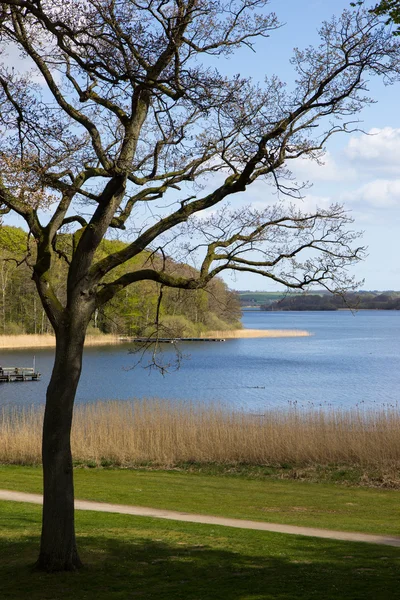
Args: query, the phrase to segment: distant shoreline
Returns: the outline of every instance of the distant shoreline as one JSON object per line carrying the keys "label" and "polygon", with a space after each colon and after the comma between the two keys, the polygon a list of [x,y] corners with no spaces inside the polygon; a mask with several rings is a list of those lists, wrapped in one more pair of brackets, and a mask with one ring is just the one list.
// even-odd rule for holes
{"label": "distant shoreline", "polygon": [[293,337],[307,337],[312,335],[310,332],[303,330],[270,329],[266,330],[262,329],[235,329],[237,330],[217,331],[210,331],[201,335],[201,337],[215,337],[227,339],[261,338],[270,338]]}
{"label": "distant shoreline", "polygon": [[[200,337],[206,338],[210,337],[226,339],[274,338],[295,337],[307,337],[311,335],[308,331],[300,330],[283,330],[235,329],[237,330],[217,331],[211,331],[203,333]],[[51,348],[55,348],[55,336],[50,334],[22,334],[20,335],[0,335],[0,349]],[[98,335],[87,335],[84,346],[88,347],[106,345],[118,345],[126,342],[120,339],[120,336],[112,334],[102,334]]]}
{"label": "distant shoreline", "polygon": [[[0,349],[13,349],[36,348],[55,348],[55,336],[50,334],[21,334],[19,335],[0,335]],[[112,334],[103,334],[99,335],[87,335],[85,342],[85,346],[115,345],[120,344],[119,336]]]}

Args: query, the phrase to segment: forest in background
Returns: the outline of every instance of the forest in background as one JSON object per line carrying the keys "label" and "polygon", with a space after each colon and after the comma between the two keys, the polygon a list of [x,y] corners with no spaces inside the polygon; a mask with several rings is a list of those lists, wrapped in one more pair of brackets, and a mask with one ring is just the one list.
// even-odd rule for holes
{"label": "forest in background", "polygon": [[400,310],[400,292],[383,292],[360,291],[361,292],[349,293],[343,296],[326,293],[316,294],[290,294],[279,300],[261,305],[261,310],[268,311],[332,311],[344,309],[350,309],[359,310],[363,309],[382,310]]}
{"label": "forest in background", "polygon": [[[143,281],[125,288],[100,310],[95,313],[88,333],[111,333],[135,336],[152,335],[158,309],[161,333],[173,337],[192,337],[208,330],[224,330],[240,328],[240,304],[236,293],[231,291],[221,279],[216,278],[210,282],[204,290],[184,290],[169,288],[160,289],[159,284],[151,281]],[[52,329],[40,302],[29,265],[29,253],[34,253],[34,248],[28,248],[28,237],[26,232],[19,227],[1,226],[0,231],[0,334],[14,335],[28,333],[39,334],[52,333]],[[133,268],[138,269],[147,264],[163,263],[166,271],[183,276],[195,274],[195,269],[189,265],[178,263],[157,253],[145,252],[115,270],[119,276]],[[59,259],[53,271],[57,279],[56,292],[60,300],[64,299],[67,274],[67,262],[72,254],[79,232],[73,235],[69,234],[62,236],[57,249]],[[98,257],[123,248],[126,244],[118,240],[104,240],[99,249]]]}

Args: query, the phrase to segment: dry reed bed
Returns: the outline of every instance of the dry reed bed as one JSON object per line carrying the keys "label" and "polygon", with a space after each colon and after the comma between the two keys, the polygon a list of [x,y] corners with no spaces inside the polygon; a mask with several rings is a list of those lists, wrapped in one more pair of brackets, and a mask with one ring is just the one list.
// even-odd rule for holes
{"label": "dry reed bed", "polygon": [[247,329],[238,329],[236,330],[217,330],[206,332],[201,334],[201,337],[206,338],[210,337],[230,339],[249,338],[269,338],[292,337],[306,337],[311,335],[308,331],[302,330],[269,330]]}
{"label": "dry reed bed", "polygon": [[[273,330],[237,329],[239,330],[221,331],[212,331],[201,334],[201,337],[215,337],[228,339],[239,338],[258,338],[265,337],[269,338],[282,337],[302,337],[311,335],[309,332],[300,330]],[[50,334],[21,334],[19,335],[0,335],[0,349],[42,348],[55,347],[55,336]],[[98,335],[86,335],[85,346],[94,346],[118,344],[121,343],[120,337],[113,334],[102,334]]]}
{"label": "dry reed bed", "polygon": [[[189,461],[201,463],[245,463],[253,465],[280,465],[287,463],[298,466],[337,464],[345,464],[395,469],[400,466],[400,413],[394,409],[370,411],[352,410],[347,411],[333,410],[328,411],[272,410],[262,415],[255,415],[233,412],[222,407],[203,407],[181,402],[147,400],[127,402],[112,401],[77,406],[73,426],[73,452],[75,461],[126,466],[150,463],[167,466]],[[43,410],[36,408],[4,408],[0,414],[0,463],[38,464],[40,460],[40,445]]]}
{"label": "dry reed bed", "polygon": [[[55,347],[55,336],[50,334],[23,334],[19,335],[0,335],[0,348],[7,349],[34,348]],[[102,334],[100,335],[87,335],[85,342],[85,346],[92,346],[114,344],[120,343],[118,336],[111,334]]]}

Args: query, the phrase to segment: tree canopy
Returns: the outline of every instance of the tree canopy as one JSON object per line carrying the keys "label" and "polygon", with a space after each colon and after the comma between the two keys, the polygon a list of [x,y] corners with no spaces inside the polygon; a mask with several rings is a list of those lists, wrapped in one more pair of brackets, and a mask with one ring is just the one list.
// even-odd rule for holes
{"label": "tree canopy", "polygon": [[[393,23],[399,25],[400,23],[400,4],[399,0],[383,0],[372,10],[376,15],[383,16],[388,16],[387,24]],[[400,35],[400,27],[397,27],[394,32],[394,35]]]}
{"label": "tree canopy", "polygon": [[[315,279],[333,284],[333,272],[359,256],[348,248],[349,238],[326,237],[324,228],[328,221],[336,232],[349,218],[339,206],[307,216],[294,209],[271,208],[225,215],[224,225],[220,215],[207,221],[192,218],[199,212],[213,208],[233,193],[242,192],[258,178],[265,177],[282,191],[296,195],[300,190],[288,177],[287,164],[303,155],[318,159],[329,136],[350,129],[354,114],[371,101],[366,92],[366,77],[377,72],[391,80],[397,73],[398,45],[390,39],[376,17],[348,12],[321,27],[321,46],[294,51],[293,65],[297,72],[296,88],[289,93],[276,76],[267,78],[264,89],[242,76],[227,78],[210,65],[209,57],[230,54],[242,43],[250,45],[255,37],[268,35],[278,24],[276,16],[262,11],[253,19],[251,13],[266,6],[266,1],[232,3],[180,2],[163,4],[124,2],[29,2],[17,0],[3,3],[2,43],[16,45],[34,64],[47,89],[38,85],[38,76],[27,73],[21,75],[4,67],[0,79],[2,98],[3,149],[1,154],[3,211],[14,210],[25,218],[42,256],[35,268],[35,279],[54,326],[61,313],[49,281],[41,283],[57,247],[58,230],[74,222],[82,227],[78,251],[70,265],[70,282],[79,273],[87,272],[86,286],[94,291],[92,301],[98,306],[108,301],[115,291],[141,277],[176,286],[200,286],[222,270],[255,270],[282,283],[300,287]],[[184,222],[200,230],[204,248],[199,281],[183,281],[153,270],[103,284],[103,277],[150,245],[165,244]],[[125,229],[130,216],[137,226],[130,246],[92,265],[94,253],[108,228]],[[322,250],[334,247],[338,252],[324,254],[324,261],[296,264],[298,231],[304,234],[301,246]],[[202,195],[189,193],[187,185],[215,172],[220,174],[215,191]],[[261,251],[260,260],[246,260],[242,251],[260,246],[274,234],[273,250]],[[38,209],[43,203],[54,207],[52,217],[45,226],[39,220]],[[156,206],[157,218],[144,220],[139,216],[145,202]],[[294,243],[290,236],[289,222],[297,229]],[[215,232],[223,225],[221,234],[214,242]],[[155,203],[165,199],[162,209]],[[80,284],[73,293],[81,293]]]}

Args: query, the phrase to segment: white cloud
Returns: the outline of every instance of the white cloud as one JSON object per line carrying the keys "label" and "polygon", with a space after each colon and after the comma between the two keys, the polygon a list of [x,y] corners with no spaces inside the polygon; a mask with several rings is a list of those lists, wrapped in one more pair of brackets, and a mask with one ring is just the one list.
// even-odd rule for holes
{"label": "white cloud", "polygon": [[329,196],[318,195],[314,194],[307,194],[300,200],[296,202],[296,206],[304,212],[313,212],[317,209],[328,209],[331,204],[333,203],[333,199]]}
{"label": "white cloud", "polygon": [[358,204],[362,202],[372,207],[379,208],[392,208],[400,205],[400,179],[375,179],[363,185],[355,190],[341,195],[341,200],[352,203],[354,202]]}
{"label": "white cloud", "polygon": [[[289,198],[281,198],[280,202],[282,206],[286,206],[293,205],[303,213],[312,213],[319,209],[328,209],[333,202],[332,198],[328,196],[308,194],[299,199]],[[268,203],[260,200],[256,200],[251,203],[252,208],[261,211],[265,209],[268,205]],[[270,201],[270,205],[274,203],[274,201]]]}
{"label": "white cloud", "polygon": [[369,170],[373,169],[385,172],[392,171],[400,172],[400,128],[385,127],[381,129],[375,128],[370,129],[367,136],[366,134],[351,138],[345,151],[348,158],[359,166],[364,167]]}
{"label": "white cloud", "polygon": [[322,159],[322,164],[318,164],[315,160],[311,160],[306,158],[300,158],[292,163],[288,163],[288,167],[290,168],[297,179],[302,181],[317,182],[336,182],[351,181],[357,178],[357,172],[355,168],[341,164],[335,159],[331,153],[327,151]]}

